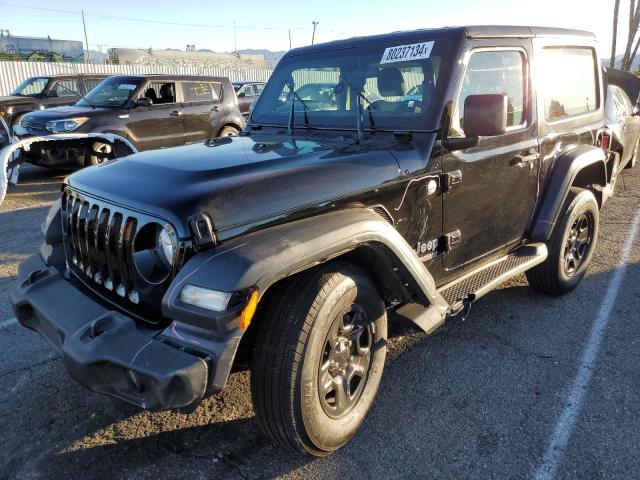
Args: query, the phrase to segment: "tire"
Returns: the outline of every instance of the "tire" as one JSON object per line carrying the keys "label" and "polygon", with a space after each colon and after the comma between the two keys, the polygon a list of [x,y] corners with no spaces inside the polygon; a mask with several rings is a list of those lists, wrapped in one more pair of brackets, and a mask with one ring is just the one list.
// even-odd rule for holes
{"label": "tire", "polygon": [[[99,142],[95,142],[90,150],[87,151],[85,163],[86,166],[90,166],[97,165],[105,163],[109,160],[109,155],[112,150],[112,146],[104,143]],[[98,151],[101,155],[97,155]]]}
{"label": "tire", "polygon": [[591,260],[596,244],[599,228],[599,208],[594,194],[588,190],[572,188],[568,195],[557,223],[547,244],[549,250],[547,260],[526,272],[527,279],[531,287],[538,292],[554,296],[559,296],[567,293],[574,289],[581,281]]}
{"label": "tire", "polygon": [[219,132],[218,137],[223,137],[236,136],[239,134],[239,130],[236,128],[232,126],[226,126]]}
{"label": "tire", "polygon": [[634,147],[633,153],[631,158],[625,167],[627,170],[636,166],[638,153],[640,142],[640,138],[636,143]]}
{"label": "tire", "polygon": [[[262,430],[277,444],[287,449],[320,457],[325,456],[347,443],[362,423],[373,402],[381,379],[386,353],[387,317],[383,301],[376,285],[365,271],[356,266],[336,261],[302,273],[286,281],[272,296],[262,312],[252,362],[252,398],[257,418]],[[342,383],[346,387],[338,391],[337,385],[358,369],[358,365],[362,367],[359,374],[353,373],[350,382]],[[324,388],[320,386],[320,378],[325,379]],[[368,350],[368,355],[358,355]]]}

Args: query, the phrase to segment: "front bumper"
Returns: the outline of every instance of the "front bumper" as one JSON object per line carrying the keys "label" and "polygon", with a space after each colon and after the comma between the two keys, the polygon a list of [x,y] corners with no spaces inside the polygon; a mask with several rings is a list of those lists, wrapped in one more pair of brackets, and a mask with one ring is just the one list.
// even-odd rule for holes
{"label": "front bumper", "polygon": [[82,166],[76,156],[69,154],[81,145],[85,148],[90,148],[94,141],[105,142],[115,147],[117,143],[131,153],[137,153],[136,147],[124,137],[110,133],[64,133],[54,134],[45,130],[37,130],[27,129],[19,125],[13,125],[13,143],[0,151],[0,164],[2,164],[2,157],[11,155],[17,151],[23,151],[25,160],[37,165],[49,167],[55,167]]}
{"label": "front bumper", "polygon": [[141,326],[131,318],[94,301],[70,281],[55,267],[47,266],[40,255],[34,255],[20,265],[17,283],[10,293],[11,302],[17,318],[22,325],[39,333],[61,353],[69,372],[74,379],[93,391],[113,396],[148,409],[165,409],[187,406],[203,398],[207,392],[217,390],[210,379],[226,379],[237,344],[235,336],[220,342],[202,342],[207,352],[179,344],[180,339],[190,336],[188,327],[179,333],[183,326],[174,322],[166,330],[148,329]]}

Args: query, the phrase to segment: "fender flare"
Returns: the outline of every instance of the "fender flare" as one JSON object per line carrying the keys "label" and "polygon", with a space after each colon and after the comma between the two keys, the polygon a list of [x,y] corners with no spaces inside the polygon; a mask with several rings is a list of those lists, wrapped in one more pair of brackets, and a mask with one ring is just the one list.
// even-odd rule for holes
{"label": "fender flare", "polygon": [[185,304],[179,302],[180,293],[185,283],[220,291],[231,292],[245,291],[256,286],[261,297],[277,281],[339,256],[356,251],[364,255],[372,255],[381,271],[373,273],[380,284],[380,273],[396,278],[383,277],[391,284],[400,285],[405,291],[401,301],[416,303],[436,308],[444,318],[450,306],[437,291],[435,282],[429,271],[400,234],[378,214],[366,208],[353,208],[331,212],[256,231],[229,241],[211,250],[198,253],[188,260],[171,284],[162,301],[163,315],[181,322],[207,324],[207,314],[197,307],[185,309]]}
{"label": "fender flare", "polygon": [[[589,145],[581,145],[563,154],[557,158],[552,168],[547,174],[550,178],[538,208],[531,230],[530,241],[545,241],[549,239],[561,212],[562,207],[572,186],[576,185],[586,187],[593,185],[600,185],[604,190],[607,185],[606,154],[602,149]],[[607,198],[603,190],[601,205],[605,202]]]}
{"label": "fender flare", "polygon": [[9,143],[5,147],[0,150],[0,205],[1,205],[6,195],[8,183],[7,170],[9,161],[13,155],[13,151],[5,155],[4,151],[9,149],[17,139],[11,134],[11,130],[5,121],[3,116],[0,114],[0,126],[6,133]]}

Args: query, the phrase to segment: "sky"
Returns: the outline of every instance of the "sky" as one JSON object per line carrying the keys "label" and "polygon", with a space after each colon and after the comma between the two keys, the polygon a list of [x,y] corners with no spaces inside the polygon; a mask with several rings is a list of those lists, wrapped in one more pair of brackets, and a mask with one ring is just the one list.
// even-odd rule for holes
{"label": "sky", "polygon": [[[182,2],[162,0],[150,2],[131,0],[117,0],[86,2],[75,0],[56,2],[37,0],[0,0],[0,29],[9,30],[13,35],[50,37],[59,39],[84,40],[81,10],[85,11],[88,41],[92,50],[115,47],[164,49],[169,48],[185,49],[187,44],[220,52],[251,48],[263,48],[276,51],[289,49],[289,29],[293,48],[310,44],[314,21],[318,22],[315,39],[316,43],[357,36],[421,28],[475,24],[505,24],[551,26],[589,30],[597,35],[601,57],[610,56],[614,0],[454,0],[404,0],[400,2],[385,0],[272,0],[268,1],[244,0],[240,2],[192,0]],[[627,34],[628,0],[621,0],[617,54],[623,52]]]}

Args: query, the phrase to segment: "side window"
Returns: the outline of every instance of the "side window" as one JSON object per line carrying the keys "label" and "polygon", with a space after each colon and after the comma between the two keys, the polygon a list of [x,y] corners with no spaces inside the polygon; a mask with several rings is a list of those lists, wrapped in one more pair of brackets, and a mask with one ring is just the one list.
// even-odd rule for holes
{"label": "side window", "polygon": [[258,94],[259,96],[262,92],[264,88],[264,84],[256,84],[255,87],[257,96]]}
{"label": "side window", "polygon": [[76,80],[61,80],[56,82],[56,83],[52,89],[53,91],[57,92],[59,97],[78,96],[80,95],[80,89]]}
{"label": "side window", "polygon": [[554,120],[595,111],[599,106],[597,82],[597,64],[594,49],[581,47],[548,47],[543,49],[540,61],[541,91],[544,99],[545,119]]}
{"label": "side window", "polygon": [[99,79],[84,79],[84,81],[86,88],[87,92],[90,91],[98,85],[103,80]]}
{"label": "side window", "polygon": [[213,84],[206,82],[182,82],[182,87],[184,102],[191,102],[210,101],[218,99],[218,93],[214,88]]}
{"label": "side window", "polygon": [[253,85],[245,85],[241,90],[241,92],[245,94],[247,96],[253,96],[254,94],[254,92]]}
{"label": "side window", "polygon": [[525,73],[525,56],[519,51],[501,50],[499,51],[481,51],[472,53],[467,67],[458,101],[458,117],[460,129],[464,129],[464,106],[465,100],[469,95],[490,94],[504,94],[508,97],[507,127],[523,125],[525,119],[524,112],[526,78]]}
{"label": "side window", "polygon": [[154,105],[157,104],[170,104],[176,102],[175,91],[175,82],[151,82],[143,93],[143,96],[151,99]]}

